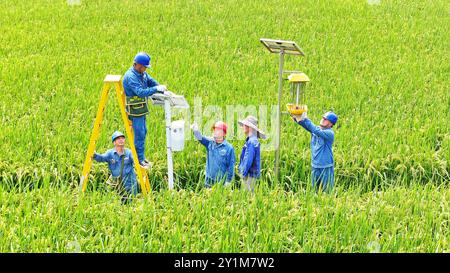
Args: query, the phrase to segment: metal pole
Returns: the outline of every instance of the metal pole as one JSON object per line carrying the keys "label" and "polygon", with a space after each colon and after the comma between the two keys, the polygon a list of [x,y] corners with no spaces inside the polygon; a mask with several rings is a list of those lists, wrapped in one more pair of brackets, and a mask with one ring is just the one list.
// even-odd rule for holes
{"label": "metal pole", "polygon": [[277,122],[277,130],[276,141],[275,146],[276,144],[275,155],[275,177],[277,182],[279,182],[279,164],[280,154],[281,132],[281,106],[282,90],[283,80],[282,75],[283,77],[284,55],[284,51],[282,48],[280,52],[279,69],[279,82],[278,93]]}
{"label": "metal pole", "polygon": [[164,102],[165,117],[166,125],[166,135],[167,153],[168,175],[168,186],[170,190],[172,190],[174,186],[173,179],[173,162],[172,155],[171,134],[171,108],[170,103],[168,99],[165,99]]}

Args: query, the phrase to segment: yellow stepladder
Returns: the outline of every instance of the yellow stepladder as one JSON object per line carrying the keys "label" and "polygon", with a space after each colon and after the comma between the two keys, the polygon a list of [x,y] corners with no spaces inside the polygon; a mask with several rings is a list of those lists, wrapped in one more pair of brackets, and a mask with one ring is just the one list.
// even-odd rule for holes
{"label": "yellow stepladder", "polygon": [[89,175],[92,165],[93,157],[96,145],[100,132],[104,112],[108,98],[109,92],[114,85],[121,114],[124,124],[130,147],[134,161],[134,168],[143,194],[146,195],[151,191],[146,169],[142,168],[139,163],[134,143],[134,134],[132,130],[131,123],[125,109],[125,95],[121,79],[122,75],[107,75],[104,80],[101,97],[90,139],[88,150],[83,167],[82,175],[80,179],[80,188],[83,193],[86,189]]}

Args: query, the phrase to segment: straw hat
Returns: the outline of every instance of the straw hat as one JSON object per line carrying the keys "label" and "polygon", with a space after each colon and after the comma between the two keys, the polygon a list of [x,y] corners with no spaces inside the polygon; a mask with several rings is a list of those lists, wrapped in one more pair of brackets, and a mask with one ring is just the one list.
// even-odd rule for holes
{"label": "straw hat", "polygon": [[245,125],[257,131],[257,137],[264,139],[268,138],[267,137],[265,133],[257,127],[258,121],[255,117],[250,115],[251,116],[247,116],[244,120],[240,121],[238,121],[238,123],[240,126],[244,126]]}

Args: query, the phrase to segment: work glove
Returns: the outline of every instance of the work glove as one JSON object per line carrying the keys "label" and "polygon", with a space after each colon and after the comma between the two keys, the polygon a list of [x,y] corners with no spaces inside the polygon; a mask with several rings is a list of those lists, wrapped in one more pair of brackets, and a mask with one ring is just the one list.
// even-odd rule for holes
{"label": "work glove", "polygon": [[168,90],[167,89],[165,85],[159,85],[157,86],[156,87],[157,91],[160,93],[165,93],[163,92]]}
{"label": "work glove", "polygon": [[163,94],[167,96],[173,96],[174,94],[170,91],[164,91],[164,93]]}
{"label": "work glove", "polygon": [[305,112],[307,111],[303,112],[300,118],[300,121],[302,121],[306,119],[307,117],[307,112]]}
{"label": "work glove", "polygon": [[193,129],[194,138],[199,141],[203,138],[201,132],[200,134],[199,129],[197,123],[194,122],[190,127],[192,131]]}
{"label": "work glove", "polygon": [[199,130],[197,123],[194,122],[190,127],[192,129],[190,130],[197,131]]}
{"label": "work glove", "polygon": [[302,115],[297,115],[291,114],[291,115],[295,122],[299,122],[302,121],[307,118],[307,112],[303,112]]}

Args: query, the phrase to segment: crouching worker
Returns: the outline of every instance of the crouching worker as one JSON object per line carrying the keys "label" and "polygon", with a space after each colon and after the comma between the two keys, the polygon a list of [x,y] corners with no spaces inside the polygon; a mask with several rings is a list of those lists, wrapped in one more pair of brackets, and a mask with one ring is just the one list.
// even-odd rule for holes
{"label": "crouching worker", "polygon": [[107,183],[108,184],[118,191],[122,198],[122,203],[126,203],[131,200],[130,196],[135,196],[138,192],[138,186],[133,164],[134,164],[131,150],[125,148],[125,135],[117,130],[112,136],[112,141],[115,147],[107,151],[103,154],[94,153],[93,159],[98,162],[107,162],[111,173]]}
{"label": "crouching worker", "polygon": [[326,192],[330,192],[334,186],[334,162],[332,148],[334,140],[334,132],[332,128],[336,123],[338,119],[337,115],[332,112],[328,112],[323,115],[319,126],[314,125],[311,120],[307,118],[306,111],[301,116],[297,115],[291,115],[296,122],[311,133],[311,150],[312,170],[311,179],[313,188],[317,191],[321,189]]}
{"label": "crouching worker", "polygon": [[230,186],[234,175],[235,153],[232,145],[226,141],[225,137],[227,132],[227,124],[221,121],[217,121],[212,127],[213,133],[213,138],[208,138],[202,135],[199,131],[198,125],[195,123],[191,125],[191,129],[193,130],[194,136],[206,149],[207,153],[205,183],[205,187],[209,188],[213,185],[218,182],[224,183],[225,186]]}
{"label": "crouching worker", "polygon": [[260,150],[260,144],[258,138],[266,139],[266,135],[257,127],[258,123],[257,119],[253,116],[249,116],[238,123],[243,129],[246,136],[246,141],[244,145],[240,156],[239,171],[242,181],[242,185],[245,189],[249,191],[254,192],[255,185],[256,181],[260,176],[261,167]]}

